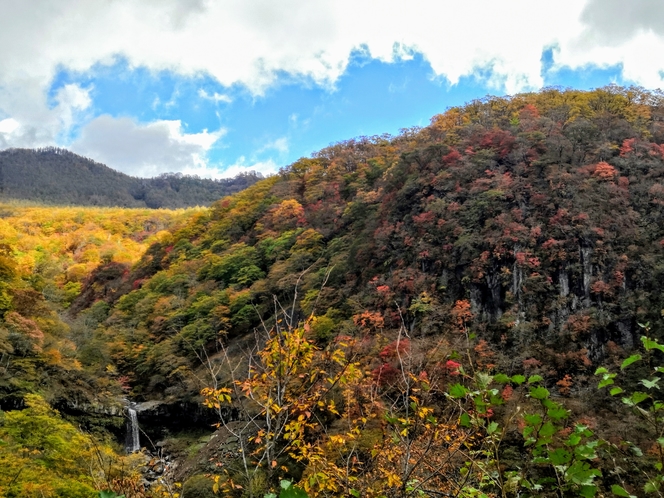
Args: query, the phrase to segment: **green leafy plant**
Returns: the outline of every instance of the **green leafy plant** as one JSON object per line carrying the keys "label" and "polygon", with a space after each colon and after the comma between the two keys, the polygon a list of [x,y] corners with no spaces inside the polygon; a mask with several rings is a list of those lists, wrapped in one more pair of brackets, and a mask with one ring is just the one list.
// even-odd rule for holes
{"label": "green leafy plant", "polygon": [[[598,368],[594,374],[600,378],[598,389],[608,388],[610,396],[620,399],[622,405],[626,407],[642,421],[642,429],[647,432],[648,439],[654,446],[655,462],[649,462],[638,446],[627,441],[623,442],[622,446],[630,449],[632,454],[639,458],[636,471],[646,479],[642,489],[646,493],[654,493],[662,497],[662,487],[664,483],[664,403],[661,398],[660,387],[664,372],[660,353],[664,353],[664,346],[655,339],[650,337],[651,330],[650,323],[638,324],[646,334],[640,337],[644,353],[635,353],[624,360],[620,366],[620,373],[610,371],[604,367]],[[630,385],[625,378],[625,371],[637,368],[646,375],[638,381],[637,386]],[[626,484],[621,481],[621,485],[612,485],[612,492],[617,496],[631,496],[625,488]],[[622,452],[623,448],[611,445],[616,452]],[[618,385],[617,380],[623,381]]]}
{"label": "green leafy plant", "polygon": [[280,490],[279,495],[272,493],[265,494],[265,498],[308,498],[307,494],[304,490],[299,487],[295,485],[290,481],[286,480],[281,480],[280,485]]}
{"label": "green leafy plant", "polygon": [[111,491],[100,491],[99,496],[99,498],[125,498],[125,495],[117,495],[115,492]]}

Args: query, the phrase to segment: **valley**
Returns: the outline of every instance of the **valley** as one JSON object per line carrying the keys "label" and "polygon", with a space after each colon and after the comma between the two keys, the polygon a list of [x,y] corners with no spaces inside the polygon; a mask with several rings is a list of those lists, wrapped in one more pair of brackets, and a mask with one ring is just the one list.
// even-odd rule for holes
{"label": "valley", "polygon": [[264,178],[257,177],[206,207],[163,209],[33,205],[29,199],[5,201],[0,206],[0,493],[8,497],[70,496],[183,497],[261,497],[280,496],[495,497],[522,496],[659,496],[664,482],[664,404],[659,387],[664,366],[664,293],[664,96],[640,88],[611,86],[587,92],[558,89],[478,100],[434,116],[427,127],[402,130],[397,136],[361,137],[333,144]]}

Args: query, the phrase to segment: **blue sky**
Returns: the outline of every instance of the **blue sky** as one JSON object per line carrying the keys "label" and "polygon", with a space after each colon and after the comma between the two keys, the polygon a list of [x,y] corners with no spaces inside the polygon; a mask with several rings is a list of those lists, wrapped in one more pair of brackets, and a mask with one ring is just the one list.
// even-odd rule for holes
{"label": "blue sky", "polygon": [[[10,13],[0,25],[0,63],[8,67],[0,77],[0,148],[56,145],[69,148],[132,175],[149,176],[174,171],[213,177],[226,176],[251,168],[268,174],[329,144],[362,135],[395,134],[402,128],[427,125],[433,115],[476,98],[556,86],[590,89],[613,83],[657,87],[662,79],[664,61],[643,58],[643,46],[654,48],[663,43],[664,26],[651,23],[657,12],[645,8],[651,0],[634,0],[633,8],[621,17],[627,26],[614,36],[613,18],[604,14],[606,9],[625,9],[617,0],[598,0],[531,3],[476,0],[474,6],[455,2],[386,2],[380,14],[361,2],[328,2],[310,3],[288,0],[281,11],[261,0],[263,9],[247,9],[247,3],[225,0],[213,4],[202,0],[165,0],[144,12],[125,0],[72,5],[43,19],[4,0]],[[345,14],[352,7],[358,18],[349,20]],[[1,38],[15,34],[7,46]],[[54,17],[62,27],[52,27]],[[26,29],[12,32],[16,24]]]}
{"label": "blue sky", "polygon": [[[195,133],[223,128],[225,133],[208,152],[209,162],[220,165],[251,164],[271,161],[283,167],[332,143],[364,135],[397,134],[401,128],[427,125],[432,116],[449,108],[500,91],[487,82],[491,76],[464,76],[453,86],[446,78],[437,76],[421,54],[413,54],[411,59],[383,63],[359,52],[352,56],[346,70],[332,86],[320,86],[310,80],[294,79],[283,73],[262,95],[254,95],[242,85],[226,87],[207,76],[182,77],[170,71],[153,72],[143,68],[130,69],[124,60],[83,73],[60,70],[49,88],[52,106],[56,106],[54,97],[63,86],[70,84],[92,89],[90,93],[93,103],[88,119],[101,115],[133,118],[145,124],[158,120],[181,120],[185,133]],[[557,86],[589,89],[615,82],[623,84],[620,67],[549,70],[551,50],[542,53],[543,86]],[[84,120],[61,139],[64,144],[75,142]]]}

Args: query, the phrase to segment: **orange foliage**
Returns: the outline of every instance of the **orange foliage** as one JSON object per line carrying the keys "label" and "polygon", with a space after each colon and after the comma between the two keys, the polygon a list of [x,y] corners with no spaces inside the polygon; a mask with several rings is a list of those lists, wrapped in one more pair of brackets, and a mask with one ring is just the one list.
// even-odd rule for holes
{"label": "orange foliage", "polygon": [[407,339],[401,339],[401,340],[392,342],[383,348],[379,355],[383,360],[394,359],[406,353],[410,350],[410,341]]}
{"label": "orange foliage", "polygon": [[382,315],[377,312],[372,312],[367,311],[353,316],[353,321],[355,325],[361,327],[365,329],[380,329],[384,328],[384,319]]}
{"label": "orange foliage", "polygon": [[540,367],[542,365],[541,361],[538,360],[534,358],[528,358],[530,359],[523,360],[523,362],[522,363],[525,369],[532,369]]}
{"label": "orange foliage", "polygon": [[600,179],[611,180],[618,175],[618,172],[613,166],[603,161],[596,165],[593,174],[593,176],[600,178]]}
{"label": "orange foliage", "polygon": [[44,335],[38,326],[34,321],[24,317],[15,312],[11,311],[6,314],[4,318],[7,326],[11,331],[28,339],[31,348],[33,353],[41,353],[44,340]]}
{"label": "orange foliage", "polygon": [[559,387],[560,394],[564,396],[569,396],[571,392],[571,388],[573,384],[571,375],[567,374],[555,384]]}
{"label": "orange foliage", "polygon": [[477,365],[485,369],[492,369],[495,365],[491,363],[495,356],[495,353],[491,350],[489,345],[487,341],[482,338],[474,348],[476,356]]}
{"label": "orange foliage", "polygon": [[634,138],[630,138],[632,139],[625,139],[620,149],[620,156],[623,157],[634,151],[634,146],[636,139]]}
{"label": "orange foliage", "polygon": [[452,310],[452,316],[455,324],[462,328],[470,321],[472,320],[473,316],[470,303],[468,300],[457,300]]}
{"label": "orange foliage", "polygon": [[591,291],[595,294],[608,294],[611,292],[611,288],[608,284],[601,280],[597,280],[597,281],[593,283],[591,287]]}
{"label": "orange foliage", "polygon": [[204,210],[198,208],[183,210],[163,210],[111,208],[65,207],[28,207],[9,205],[2,205],[5,212],[0,222],[0,238],[17,251],[16,260],[20,275],[30,275],[39,264],[49,261],[57,268],[56,283],[61,286],[67,281],[81,282],[103,260],[131,264],[135,264],[151,244],[169,235],[166,230]]}
{"label": "orange foliage", "polygon": [[564,327],[568,330],[572,337],[572,338],[576,338],[584,336],[590,332],[594,324],[592,319],[589,315],[585,314],[578,314],[570,317]]}
{"label": "orange foliage", "polygon": [[304,213],[304,209],[298,201],[294,199],[287,199],[280,203],[272,212],[272,222],[275,227],[283,229],[296,227],[296,225],[305,223]]}
{"label": "orange foliage", "polygon": [[534,105],[530,104],[526,104],[519,112],[519,119],[524,120],[536,119],[540,117],[539,110]]}

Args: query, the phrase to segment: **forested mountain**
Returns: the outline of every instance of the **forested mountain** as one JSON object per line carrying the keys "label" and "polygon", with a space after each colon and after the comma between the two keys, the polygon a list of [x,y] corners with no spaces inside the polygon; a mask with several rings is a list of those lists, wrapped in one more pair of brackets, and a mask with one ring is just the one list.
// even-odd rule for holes
{"label": "forested mountain", "polygon": [[242,174],[232,179],[212,180],[178,174],[166,174],[150,179],[131,177],[106,166],[63,149],[53,148],[38,149],[8,149],[0,152],[0,199],[20,199],[55,205],[110,206],[128,207],[177,208],[208,205],[219,198],[239,191],[256,182],[260,177],[252,173]]}
{"label": "forested mountain", "polygon": [[[124,395],[137,402],[138,419],[149,434],[183,463],[172,479],[185,481],[183,497],[212,496],[212,487],[236,497],[263,496],[286,478],[313,496],[558,496],[659,495],[664,479],[664,405],[659,387],[664,369],[664,293],[664,95],[614,86],[587,92],[557,89],[472,102],[433,117],[429,126],[392,136],[364,137],[333,145],[183,219],[158,234],[137,263],[110,256],[84,275],[67,270],[80,255],[54,256],[60,267],[7,245],[1,260],[4,349],[0,363],[0,404],[19,407],[22,398],[38,390],[49,402],[98,431],[112,422],[93,418],[89,409]],[[173,432],[213,417],[221,424],[213,438],[184,450]],[[61,310],[65,327],[43,309]],[[112,488],[135,497],[126,481]],[[74,280],[80,287],[62,297]],[[184,411],[186,423],[172,415]]]}

